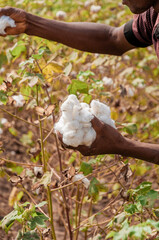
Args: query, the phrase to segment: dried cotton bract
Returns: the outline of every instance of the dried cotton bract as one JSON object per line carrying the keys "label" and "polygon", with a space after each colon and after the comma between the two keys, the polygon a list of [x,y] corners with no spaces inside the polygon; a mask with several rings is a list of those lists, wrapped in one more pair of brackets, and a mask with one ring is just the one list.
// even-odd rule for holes
{"label": "dried cotton bract", "polygon": [[5,31],[6,27],[16,27],[15,22],[15,21],[8,16],[7,16],[4,15],[0,17],[0,34],[1,34],[3,35],[7,33]]}
{"label": "dried cotton bract", "polygon": [[90,107],[88,104],[84,103],[80,103],[76,96],[74,95],[69,95],[65,102],[61,105],[61,112],[62,112],[61,116],[59,120],[55,125],[55,132],[59,132],[63,135],[63,139],[64,144],[74,147],[78,147],[80,145],[91,146],[91,145],[96,138],[96,133],[92,126],[91,121],[94,117],[95,116],[102,121],[110,125],[115,128],[115,125],[113,120],[111,119],[110,114],[110,108],[106,105],[98,101],[93,100],[90,105]]}

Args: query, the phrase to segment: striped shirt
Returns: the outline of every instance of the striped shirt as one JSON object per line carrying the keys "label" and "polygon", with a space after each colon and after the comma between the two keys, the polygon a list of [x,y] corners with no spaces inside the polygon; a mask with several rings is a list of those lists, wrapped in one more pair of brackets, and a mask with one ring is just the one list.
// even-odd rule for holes
{"label": "striped shirt", "polygon": [[128,42],[134,46],[137,47],[145,47],[149,46],[153,44],[154,45],[157,56],[159,59],[159,14],[156,12],[155,11],[153,7],[151,7],[151,8],[144,12],[144,13],[136,15],[134,15],[134,18],[125,24],[124,31],[125,36]]}

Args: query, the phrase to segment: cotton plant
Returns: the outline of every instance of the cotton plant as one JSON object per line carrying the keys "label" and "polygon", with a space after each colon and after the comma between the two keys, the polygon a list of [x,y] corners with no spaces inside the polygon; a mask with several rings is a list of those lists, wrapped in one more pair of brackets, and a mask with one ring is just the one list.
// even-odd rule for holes
{"label": "cotton plant", "polygon": [[91,145],[96,138],[96,133],[92,126],[91,121],[94,117],[95,116],[100,120],[110,125],[115,128],[115,125],[114,120],[111,119],[111,115],[110,107],[96,100],[93,100],[89,106],[87,103],[80,103],[76,96],[72,94],[71,93],[66,100],[61,106],[60,111],[61,109],[61,116],[59,120],[55,125],[55,130],[56,134],[57,132],[61,133],[63,137],[62,139],[64,144],[74,147],[78,147],[80,145],[91,146]]}
{"label": "cotton plant", "polygon": [[5,29],[8,27],[16,27],[15,22],[15,21],[8,16],[3,15],[3,16],[0,17],[0,34],[5,35],[6,34]]}

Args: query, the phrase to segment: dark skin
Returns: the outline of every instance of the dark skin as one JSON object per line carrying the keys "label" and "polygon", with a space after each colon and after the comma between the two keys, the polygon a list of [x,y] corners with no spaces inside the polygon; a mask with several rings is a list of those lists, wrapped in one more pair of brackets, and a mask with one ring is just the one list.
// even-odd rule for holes
{"label": "dark skin", "polygon": [[[99,53],[115,55],[121,55],[127,51],[135,47],[129,44],[125,38],[123,30],[125,26],[117,27],[117,28],[105,25],[106,24],[90,23],[85,22],[83,23],[77,22],[69,23],[42,18],[28,13],[23,10],[14,8],[7,7],[0,9],[0,16],[5,15],[9,16],[15,20],[16,26],[15,28],[6,28],[6,35],[15,35],[23,33],[40,37],[50,40],[55,41],[80,50],[95,53]],[[159,145],[139,142],[131,140],[122,136],[117,130],[95,118],[92,121],[92,125],[97,134],[96,140],[92,143],[91,147],[81,146],[73,149],[80,151],[83,155],[87,156],[103,154],[120,154],[124,156],[134,157],[140,159],[157,164],[159,165]],[[123,4],[127,5],[133,13],[141,13],[153,6],[159,13],[159,0],[123,0]],[[59,138],[62,142],[62,137],[60,134]],[[64,146],[68,148],[73,148],[68,146]]]}

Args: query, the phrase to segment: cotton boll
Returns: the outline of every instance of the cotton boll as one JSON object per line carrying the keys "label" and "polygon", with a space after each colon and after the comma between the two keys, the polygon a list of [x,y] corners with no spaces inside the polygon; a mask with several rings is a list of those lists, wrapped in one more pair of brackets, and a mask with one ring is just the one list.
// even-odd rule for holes
{"label": "cotton boll", "polygon": [[13,95],[12,98],[14,101],[14,106],[17,107],[22,107],[24,105],[25,101],[23,96],[21,95]]}
{"label": "cotton boll", "polygon": [[72,178],[72,182],[76,182],[82,180],[82,182],[84,185],[86,189],[88,189],[90,184],[90,181],[82,174],[78,174],[76,175]]}
{"label": "cotton boll", "polygon": [[61,111],[66,111],[69,112],[67,111],[71,112],[73,109],[74,103],[67,100],[61,105]]}
{"label": "cotton boll", "polygon": [[90,108],[88,104],[84,103],[80,103],[75,95],[70,95],[66,100],[61,106],[62,114],[60,119],[58,123],[56,123],[55,128],[55,132],[60,132],[63,136],[63,141],[66,145],[74,147],[78,147],[79,145],[83,145],[90,146],[96,138],[96,133],[92,126],[91,121],[94,117],[94,115],[100,120],[112,126],[113,127],[115,127],[114,121],[111,119],[110,114],[110,108],[106,105],[98,101],[93,100],[91,103]]}
{"label": "cotton boll", "polygon": [[74,105],[72,113],[72,119],[74,120],[78,120],[80,116],[80,114],[81,106],[79,105]]}
{"label": "cotton boll", "polygon": [[8,16],[7,16],[4,15],[0,17],[0,34],[1,34],[3,35],[7,33],[5,31],[6,27],[16,27],[15,22],[15,21]]}
{"label": "cotton boll", "polygon": [[111,120],[110,125],[111,126],[116,129],[115,122],[112,118]]}
{"label": "cotton boll", "polygon": [[80,105],[80,103],[76,96],[77,95],[72,94],[68,96],[67,100],[74,102],[76,105]]}
{"label": "cotton boll", "polygon": [[110,86],[114,83],[113,82],[112,78],[104,77],[102,80],[105,85]]}
{"label": "cotton boll", "polygon": [[80,114],[80,120],[82,123],[86,123],[90,122],[93,118],[95,116],[91,115],[93,114],[91,113],[86,109],[82,108],[84,109],[81,109]]}
{"label": "cotton boll", "polygon": [[90,9],[90,11],[94,13],[98,13],[101,9],[101,6],[99,5],[92,5]]}
{"label": "cotton boll", "polygon": [[[82,123],[82,127],[85,128],[91,128],[92,126],[93,125],[89,122],[85,122],[87,123]],[[85,132],[85,129],[84,130]]]}
{"label": "cotton boll", "polygon": [[9,122],[8,121],[6,118],[1,118],[0,121],[1,124],[3,125]]}
{"label": "cotton boll", "polygon": [[63,133],[63,137],[65,140],[74,138],[76,134],[76,130],[71,130]]}
{"label": "cotton boll", "polygon": [[69,121],[72,121],[72,112],[64,111],[63,110],[61,118],[62,116],[63,120],[65,123]]}
{"label": "cotton boll", "polygon": [[56,13],[56,17],[60,19],[65,19],[67,16],[66,12],[63,11],[61,10]]}
{"label": "cotton boll", "polygon": [[72,112],[75,105],[80,106],[80,104],[76,96],[72,94],[70,95],[69,95],[65,102],[61,105],[61,110],[63,111]]}
{"label": "cotton boll", "polygon": [[64,132],[64,125],[65,127],[64,123],[63,118],[60,118],[58,122],[56,123],[54,127],[55,133],[60,132],[62,135]]}
{"label": "cotton boll", "polygon": [[110,113],[111,113],[109,106],[106,105],[98,101],[94,100],[91,102],[91,110],[92,114],[93,114],[97,117],[101,115],[107,115],[105,116],[110,117]]}
{"label": "cotton boll", "polygon": [[82,129],[78,129],[76,133],[76,138],[75,136],[76,141],[80,144],[77,145],[82,145],[84,136],[84,131]]}
{"label": "cotton boll", "polygon": [[87,7],[95,2],[93,1],[95,0],[87,0],[86,2],[85,0],[84,6]]}
{"label": "cotton boll", "polygon": [[90,128],[84,136],[84,145],[89,146],[91,145],[96,138],[96,133],[94,129],[92,128]]}
{"label": "cotton boll", "polygon": [[80,129],[81,126],[80,125],[79,121],[75,120],[68,122],[64,125],[66,126],[63,126],[63,130],[64,132],[68,132],[70,130],[75,130]]}
{"label": "cotton boll", "polygon": [[109,125],[113,127],[114,128],[116,128],[115,125],[114,119],[113,121],[111,118],[104,117],[106,116],[102,116],[98,119]]}
{"label": "cotton boll", "polygon": [[81,105],[82,109],[86,109],[89,110],[89,105],[86,103],[85,102],[81,103]]}
{"label": "cotton boll", "polygon": [[76,141],[76,138],[67,138],[63,137],[63,141],[66,145],[74,147],[78,147],[80,145],[79,141]]}

